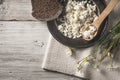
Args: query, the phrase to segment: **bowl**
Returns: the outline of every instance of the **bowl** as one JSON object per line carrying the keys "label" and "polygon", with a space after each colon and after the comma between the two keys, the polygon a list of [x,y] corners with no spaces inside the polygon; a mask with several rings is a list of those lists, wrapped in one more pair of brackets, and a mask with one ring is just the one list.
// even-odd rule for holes
{"label": "bowl", "polygon": [[[95,38],[90,41],[87,41],[81,38],[74,39],[70,38],[69,38],[65,36],[59,31],[57,27],[58,27],[59,23],[60,23],[62,22],[58,21],[58,18],[62,17],[65,13],[64,9],[65,10],[66,3],[67,5],[68,0],[65,0],[65,2],[61,2],[61,3],[64,7],[62,14],[56,19],[52,20],[47,22],[47,24],[49,31],[56,40],[64,45],[74,48],[83,48],[88,47],[93,45],[100,40],[105,33],[107,25],[108,18],[105,19],[101,25],[97,35],[95,36],[97,37],[93,37]],[[100,13],[105,9],[106,5],[104,0],[93,0],[93,2],[97,5],[97,9],[98,11],[96,12]],[[83,1],[81,0],[76,0],[79,1]]]}

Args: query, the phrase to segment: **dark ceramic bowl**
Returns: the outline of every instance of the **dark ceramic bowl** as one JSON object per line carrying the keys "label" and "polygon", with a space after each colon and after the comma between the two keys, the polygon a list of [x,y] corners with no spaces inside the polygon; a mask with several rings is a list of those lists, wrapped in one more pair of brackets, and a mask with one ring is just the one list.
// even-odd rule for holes
{"label": "dark ceramic bowl", "polygon": [[[88,47],[93,45],[101,39],[101,38],[104,34],[106,30],[107,24],[107,18],[106,18],[101,25],[101,26],[96,37],[92,40],[90,41],[86,41],[81,38],[74,39],[66,37],[59,31],[57,27],[58,27],[58,26],[61,22],[57,19],[50,21],[47,22],[48,28],[53,37],[58,41],[63,44],[70,47],[77,48],[81,48]],[[96,4],[98,9],[97,13],[101,13],[104,9],[106,6],[105,1],[103,0],[93,0]],[[65,13],[63,8],[63,12],[58,18],[64,17],[63,16]],[[67,0],[66,1],[66,2],[62,2],[62,4],[64,7],[65,9],[66,3],[67,5]],[[78,0],[76,1],[80,1],[82,0]]]}

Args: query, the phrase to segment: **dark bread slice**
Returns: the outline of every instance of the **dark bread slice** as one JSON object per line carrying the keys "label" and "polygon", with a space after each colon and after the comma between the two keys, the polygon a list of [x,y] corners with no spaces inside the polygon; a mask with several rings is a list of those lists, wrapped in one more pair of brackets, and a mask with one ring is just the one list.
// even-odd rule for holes
{"label": "dark bread slice", "polygon": [[32,16],[39,20],[47,21],[50,20],[57,18],[61,13],[62,11],[62,5],[57,1],[59,0],[31,0],[32,4],[32,9],[33,13],[32,11]]}

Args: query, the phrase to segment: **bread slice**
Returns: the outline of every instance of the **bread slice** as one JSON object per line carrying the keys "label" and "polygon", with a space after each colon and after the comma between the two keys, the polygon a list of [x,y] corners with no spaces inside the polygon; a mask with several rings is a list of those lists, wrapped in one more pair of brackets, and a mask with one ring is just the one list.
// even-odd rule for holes
{"label": "bread slice", "polygon": [[47,21],[52,20],[56,18],[61,14],[62,10],[62,5],[57,1],[59,0],[31,0],[32,4],[32,9],[33,13],[32,11],[32,16],[39,20]]}

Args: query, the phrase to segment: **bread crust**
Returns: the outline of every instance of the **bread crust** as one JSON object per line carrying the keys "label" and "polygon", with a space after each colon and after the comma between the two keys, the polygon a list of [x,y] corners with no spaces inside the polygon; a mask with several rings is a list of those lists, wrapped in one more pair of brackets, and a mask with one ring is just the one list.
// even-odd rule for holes
{"label": "bread crust", "polygon": [[62,10],[62,5],[57,1],[59,0],[31,0],[32,4],[32,16],[39,20],[46,21],[52,20],[56,18],[61,14]]}

